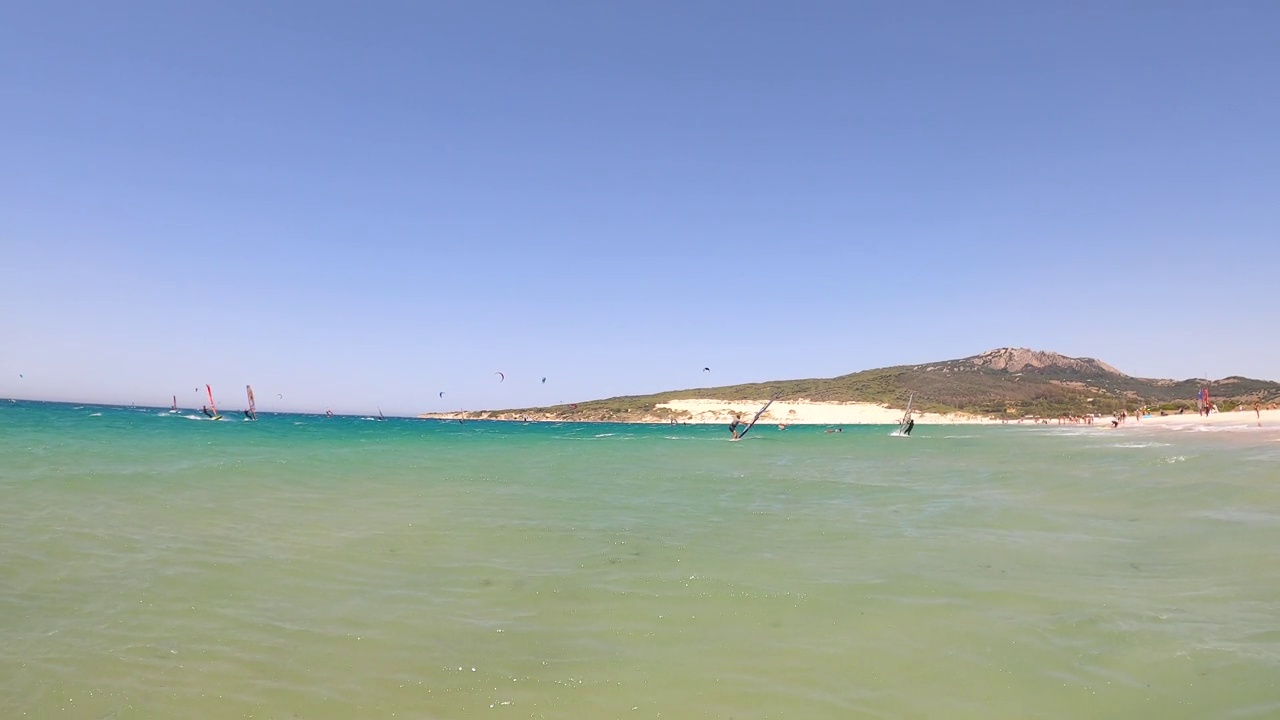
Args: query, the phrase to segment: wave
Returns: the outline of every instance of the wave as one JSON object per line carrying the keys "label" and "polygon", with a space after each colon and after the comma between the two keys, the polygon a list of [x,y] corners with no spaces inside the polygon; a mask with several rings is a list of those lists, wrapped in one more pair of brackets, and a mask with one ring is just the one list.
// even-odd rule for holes
{"label": "wave", "polygon": [[1225,432],[1230,433],[1246,431],[1253,429],[1247,425],[1230,425],[1228,426],[1190,426],[1184,429],[1183,432],[1204,433],[1221,433]]}

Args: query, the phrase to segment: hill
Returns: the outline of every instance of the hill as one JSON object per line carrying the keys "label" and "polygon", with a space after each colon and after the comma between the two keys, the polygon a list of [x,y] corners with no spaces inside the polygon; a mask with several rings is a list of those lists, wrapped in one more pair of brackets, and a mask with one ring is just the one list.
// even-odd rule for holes
{"label": "hill", "polygon": [[[422,415],[428,417],[487,419],[542,419],[588,421],[660,421],[683,418],[682,414],[657,406],[674,400],[701,399],[732,401],[760,401],[776,395],[782,399],[815,402],[861,402],[903,408],[910,393],[914,393],[914,408],[931,412],[960,412],[993,417],[1056,417],[1066,415],[1107,414],[1146,406],[1174,411],[1179,407],[1194,408],[1196,395],[1206,381],[1194,379],[1176,380],[1136,378],[1094,358],[1073,358],[1052,352],[1015,348],[999,348],[966,358],[924,364],[877,368],[826,379],[805,379],[679,390],[641,396],[625,396],[552,407]],[[1208,382],[1212,399],[1225,411],[1239,403],[1280,401],[1280,383],[1234,376]]]}

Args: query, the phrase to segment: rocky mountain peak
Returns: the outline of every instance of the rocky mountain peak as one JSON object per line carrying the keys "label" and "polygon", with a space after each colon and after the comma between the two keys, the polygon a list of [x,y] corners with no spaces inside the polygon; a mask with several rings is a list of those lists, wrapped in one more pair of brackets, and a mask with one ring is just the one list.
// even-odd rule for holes
{"label": "rocky mountain peak", "polygon": [[1040,351],[1023,348],[1010,348],[1006,347],[990,350],[967,359],[972,364],[994,370],[1016,373],[1028,370],[1057,369],[1085,373],[1104,373],[1119,376],[1125,375],[1113,367],[1093,358],[1074,358],[1050,351]]}

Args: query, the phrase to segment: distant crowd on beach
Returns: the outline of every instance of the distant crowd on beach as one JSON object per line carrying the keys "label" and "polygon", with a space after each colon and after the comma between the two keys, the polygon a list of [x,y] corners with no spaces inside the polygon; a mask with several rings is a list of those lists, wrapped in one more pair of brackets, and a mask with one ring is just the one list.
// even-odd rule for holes
{"label": "distant crowd on beach", "polygon": [[[1012,421],[1015,424],[1022,424],[1028,421],[1034,424],[1081,424],[1092,425],[1096,415],[1065,415],[1053,418],[1031,417],[1018,418]],[[1010,424],[1010,420],[1006,418],[1001,418],[1001,424]]]}
{"label": "distant crowd on beach", "polygon": [[[1120,410],[1106,420],[1113,429],[1131,420],[1138,423],[1144,418],[1149,418],[1157,416],[1184,415],[1190,408],[1184,405],[1179,405],[1176,412],[1167,406],[1159,409],[1143,406],[1132,412],[1125,409]],[[1022,424],[1026,422],[1044,425],[1093,425],[1096,419],[1105,417],[1099,414],[1088,414],[1078,415],[1067,414],[1057,417],[1029,416],[1015,419],[1001,418],[1001,424]],[[1280,403],[1272,402],[1263,405],[1259,400],[1251,403],[1240,403],[1227,409],[1233,412],[1245,412],[1252,410],[1260,420],[1262,410],[1280,410]],[[1221,412],[1215,402],[1197,403],[1196,410],[1199,415],[1207,417]]]}

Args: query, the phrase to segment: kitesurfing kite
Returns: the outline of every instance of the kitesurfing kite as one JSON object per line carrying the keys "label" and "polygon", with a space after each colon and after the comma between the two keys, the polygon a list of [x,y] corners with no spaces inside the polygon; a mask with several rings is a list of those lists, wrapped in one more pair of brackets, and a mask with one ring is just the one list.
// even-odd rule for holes
{"label": "kitesurfing kite", "polygon": [[278,392],[278,399],[282,399],[282,394],[279,394]]}
{"label": "kitesurfing kite", "polygon": [[496,372],[493,374],[496,374],[500,376],[500,382],[502,382],[506,379],[504,373],[500,372]]}
{"label": "kitesurfing kite", "polygon": [[543,377],[541,381],[543,385],[544,384],[545,384],[547,379],[546,377]]}
{"label": "kitesurfing kite", "polygon": [[[20,379],[23,379],[24,377],[24,375],[23,374],[19,374]],[[545,383],[545,378],[544,381]]]}
{"label": "kitesurfing kite", "polygon": [[703,370],[703,372],[710,372],[710,368],[708,367],[704,367]]}
{"label": "kitesurfing kite", "polygon": [[442,391],[438,393],[438,395],[441,399],[446,394]]}

